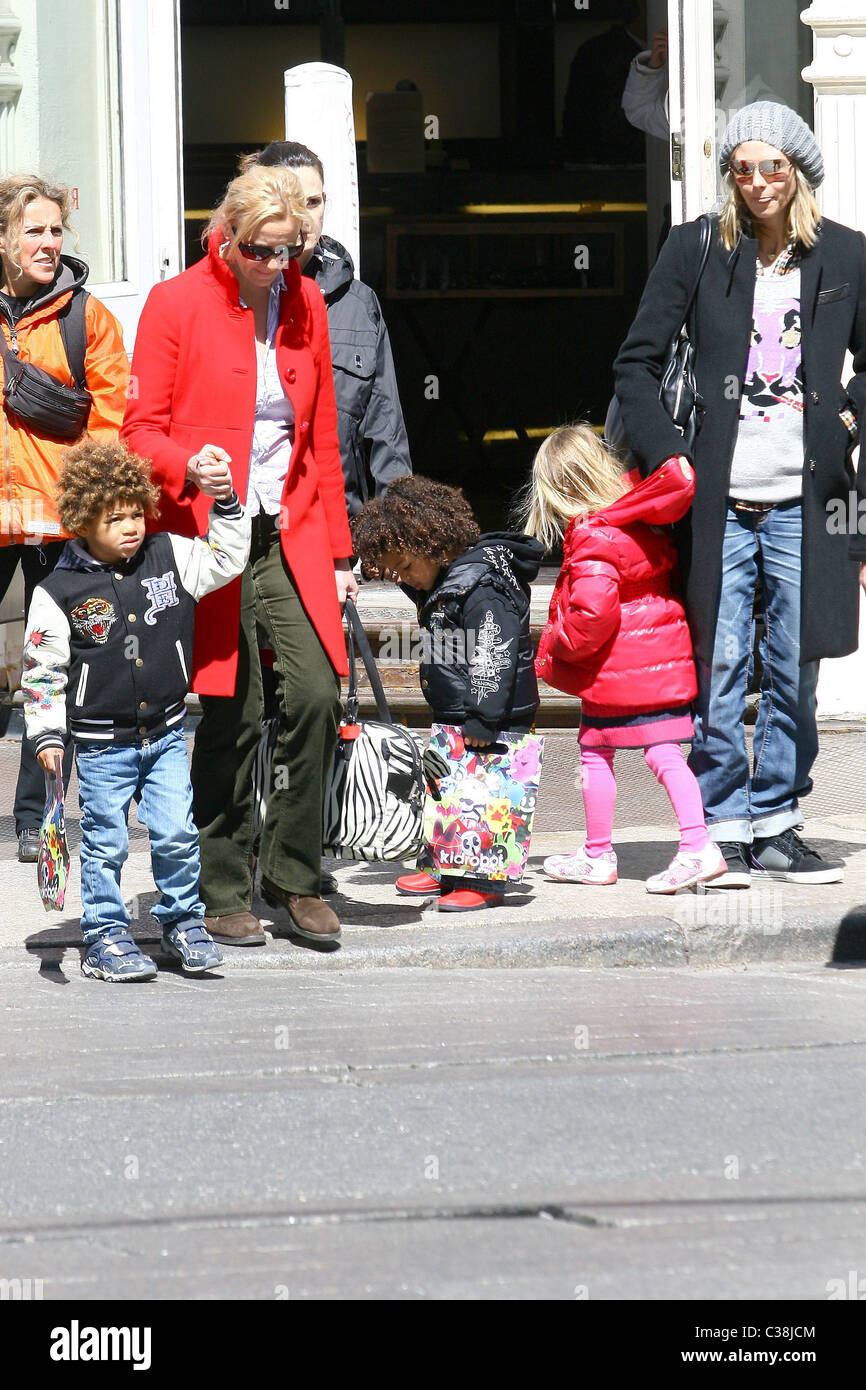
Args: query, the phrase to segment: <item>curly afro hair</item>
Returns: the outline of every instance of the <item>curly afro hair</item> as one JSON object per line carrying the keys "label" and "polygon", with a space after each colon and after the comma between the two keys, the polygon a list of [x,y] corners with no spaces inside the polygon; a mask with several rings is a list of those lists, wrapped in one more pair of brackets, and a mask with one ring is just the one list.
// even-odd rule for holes
{"label": "curly afro hair", "polygon": [[151,482],[151,461],[138,457],[119,441],[100,441],[89,439],[66,451],[56,493],[59,517],[64,528],[74,535],[81,535],[115,503],[139,504],[148,517],[155,518],[159,515],[159,489]]}
{"label": "curly afro hair", "polygon": [[461,490],[417,474],[395,478],[385,493],[366,503],[351,523],[354,546],[364,565],[376,565],[387,552],[405,552],[443,564],[450,558],[466,549],[478,539],[479,528]]}

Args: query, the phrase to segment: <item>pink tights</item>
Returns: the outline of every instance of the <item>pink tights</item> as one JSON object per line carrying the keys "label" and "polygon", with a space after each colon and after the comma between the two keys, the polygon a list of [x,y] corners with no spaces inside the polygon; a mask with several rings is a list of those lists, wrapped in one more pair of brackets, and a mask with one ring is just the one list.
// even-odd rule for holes
{"label": "pink tights", "polygon": [[[695,853],[704,848],[709,840],[700,793],[696,779],[687,765],[680,744],[667,743],[655,745],[644,750],[645,761],[669,797],[679,826],[681,851]],[[616,796],[616,783],[613,766],[615,749],[610,748],[581,748],[581,780],[586,822],[586,852],[589,857],[597,857],[612,850],[611,837]]]}

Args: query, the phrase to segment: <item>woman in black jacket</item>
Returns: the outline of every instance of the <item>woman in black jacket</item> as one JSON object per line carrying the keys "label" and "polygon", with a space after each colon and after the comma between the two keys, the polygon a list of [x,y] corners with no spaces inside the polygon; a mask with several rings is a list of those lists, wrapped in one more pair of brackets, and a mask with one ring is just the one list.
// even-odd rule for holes
{"label": "woman in black jacket", "polygon": [[317,155],[297,141],[273,141],[262,152],[243,158],[242,169],[256,163],[288,167],[299,177],[306,200],[310,229],[299,264],[302,273],[316,281],[322,291],[327,310],[338,419],[338,432],[349,517],[356,515],[370,495],[365,444],[370,443],[369,469],[378,496],[395,477],[411,474],[412,466],[395,373],[389,337],[378,298],[370,286],[355,278],[353,262],[345,246],[322,233],[326,200],[323,166]]}
{"label": "woman in black jacket", "polygon": [[[712,245],[689,324],[698,384],[705,411],[693,453],[697,487],[692,511],[679,536],[687,603],[696,649],[699,684],[691,765],[698,776],[711,834],[722,847],[729,869],[720,886],[748,887],[752,870],[793,882],[839,882],[844,867],[826,862],[800,839],[799,798],[811,789],[810,771],[817,752],[816,691],[819,658],[850,654],[858,643],[858,560],[866,560],[866,541],[846,536],[849,492],[866,495],[864,469],[856,481],[849,461],[859,417],[866,409],[866,237],[820,216],[812,191],[823,179],[823,160],[809,128],[794,112],[773,102],[757,102],[734,115],[719,152],[728,197],[712,225]],[[682,448],[682,440],[658,400],[659,378],[670,341],[679,328],[698,263],[699,227],[695,221],[673,229],[650,276],[636,316],[615,363],[616,388],[628,440],[647,475]],[[744,712],[752,647],[753,603],[759,591],[763,608],[761,697],[750,769],[745,739]],[[854,353],[854,373],[844,390],[840,380],[846,349]]]}

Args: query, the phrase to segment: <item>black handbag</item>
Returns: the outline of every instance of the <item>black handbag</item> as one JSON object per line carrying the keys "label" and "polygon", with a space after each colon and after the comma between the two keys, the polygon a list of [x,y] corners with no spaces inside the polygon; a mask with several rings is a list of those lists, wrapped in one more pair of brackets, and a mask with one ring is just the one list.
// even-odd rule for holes
{"label": "black handbag", "polygon": [[[81,366],[71,360],[79,354],[70,348],[69,334],[82,332],[85,294],[73,293],[60,321],[61,332],[75,386],[65,386],[53,376],[30,362],[22,362],[8,345],[4,334],[0,330],[0,348],[4,361],[4,406],[36,434],[63,440],[76,440],[86,427],[93,402],[92,395],[84,388],[83,353]],[[66,313],[70,316],[69,328],[66,332]]]}
{"label": "black handbag", "polygon": [[[658,398],[673,424],[683,437],[682,453],[691,454],[700,427],[703,414],[703,402],[697,388],[694,372],[694,347],[688,335],[687,326],[689,316],[710,251],[712,230],[709,217],[705,215],[700,218],[700,250],[698,267],[685,309],[681,326],[671,341],[660,380]],[[618,398],[614,394],[609,405],[604,427],[605,442],[623,457],[629,457],[629,448]]]}

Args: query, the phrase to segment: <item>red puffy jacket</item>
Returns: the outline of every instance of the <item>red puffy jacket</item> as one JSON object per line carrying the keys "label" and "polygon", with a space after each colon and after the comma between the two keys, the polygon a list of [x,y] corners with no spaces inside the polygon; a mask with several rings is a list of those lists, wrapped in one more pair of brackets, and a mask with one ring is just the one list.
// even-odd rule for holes
{"label": "red puffy jacket", "polygon": [[584,522],[571,521],[564,537],[564,560],[551,600],[548,622],[539,641],[535,672],[551,686],[581,697],[586,714],[600,717],[633,714],[686,704],[695,697],[697,687],[690,632],[682,603],[671,582],[678,558],[669,532],[660,529],[681,518],[689,508],[694,491],[694,476],[685,477],[678,461],[672,459],[622,497]]}

